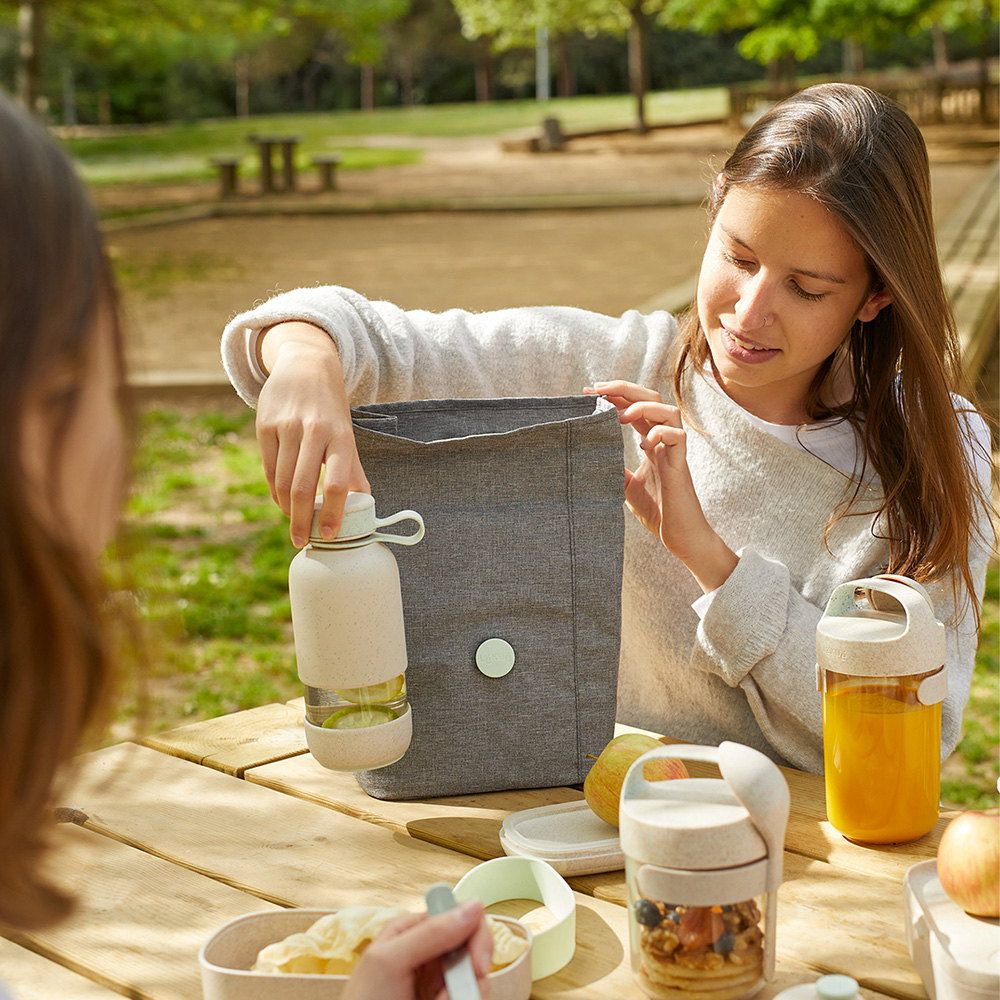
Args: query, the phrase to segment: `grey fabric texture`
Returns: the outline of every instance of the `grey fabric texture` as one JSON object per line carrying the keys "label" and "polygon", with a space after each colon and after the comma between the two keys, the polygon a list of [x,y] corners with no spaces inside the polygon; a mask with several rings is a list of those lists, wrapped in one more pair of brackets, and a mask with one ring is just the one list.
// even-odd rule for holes
{"label": "grey fabric texture", "polygon": [[[416,798],[579,783],[613,734],[619,656],[624,532],[622,435],[614,408],[592,396],[542,398],[437,400],[370,405],[354,410],[356,443],[381,515],[408,507],[423,515],[427,533],[419,545],[393,548],[400,571],[408,656],[407,687],[413,718],[413,741],[406,755],[396,764],[357,775],[367,794],[384,799]],[[488,678],[476,668],[476,649],[490,638],[505,639],[515,650],[515,667],[502,678]]]}

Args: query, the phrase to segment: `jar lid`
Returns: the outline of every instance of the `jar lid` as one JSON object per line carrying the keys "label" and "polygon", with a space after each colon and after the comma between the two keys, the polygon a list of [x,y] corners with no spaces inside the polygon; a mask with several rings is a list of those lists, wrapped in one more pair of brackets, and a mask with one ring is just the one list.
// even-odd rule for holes
{"label": "jar lid", "polygon": [[[376,529],[375,499],[369,494],[351,491],[347,495],[342,522],[335,539],[340,542],[364,537],[373,533]],[[318,495],[314,502],[314,511],[310,533],[310,541],[321,544],[335,540],[323,538],[320,533],[319,522],[319,515],[324,499],[322,495]]]}
{"label": "jar lid", "polygon": [[830,974],[817,979],[815,985],[816,993],[820,1000],[851,1000],[858,995],[858,984],[856,980],[849,976],[838,974]]}
{"label": "jar lid", "polygon": [[870,677],[893,677],[927,673],[943,666],[946,657],[945,632],[943,624],[937,621],[929,594],[919,583],[903,577],[885,575],[851,581],[840,585],[835,589],[817,626],[816,651],[818,668],[850,675]]}
{"label": "jar lid", "polygon": [[685,870],[709,870],[741,866],[767,857],[767,848],[749,813],[722,779],[688,778],[657,782],[656,798],[623,796],[620,813],[620,833],[624,854],[650,864]]}

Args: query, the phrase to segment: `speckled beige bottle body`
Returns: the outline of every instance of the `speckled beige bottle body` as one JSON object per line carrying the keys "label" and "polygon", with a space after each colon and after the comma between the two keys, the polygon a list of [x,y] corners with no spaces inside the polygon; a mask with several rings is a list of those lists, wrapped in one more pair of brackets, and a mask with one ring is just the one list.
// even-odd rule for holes
{"label": "speckled beige bottle body", "polygon": [[[405,674],[407,663],[403,613],[398,569],[394,556],[383,540],[413,545],[423,535],[422,521],[416,536],[385,536],[373,530],[386,522],[374,518],[374,501],[366,495],[351,494],[344,530],[358,529],[359,517],[363,534],[323,542],[315,530],[309,545],[296,555],[289,569],[289,588],[298,672],[306,688],[306,737],[311,752],[323,765],[336,770],[366,770],[394,763],[407,751],[412,735],[412,718],[406,695]],[[388,522],[403,519],[398,514]]]}

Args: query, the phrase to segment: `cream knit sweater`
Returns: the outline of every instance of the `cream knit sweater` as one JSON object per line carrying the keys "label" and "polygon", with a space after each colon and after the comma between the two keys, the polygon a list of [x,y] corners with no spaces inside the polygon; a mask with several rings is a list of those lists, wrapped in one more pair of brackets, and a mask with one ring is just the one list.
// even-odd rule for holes
{"label": "cream knit sweater", "polygon": [[[700,621],[691,604],[702,593],[688,570],[629,514],[626,519],[618,721],[699,743],[716,744],[727,738],[758,748],[775,759],[817,773],[823,768],[821,713],[815,673],[815,628],[835,584],[884,571],[889,550],[862,513],[838,522],[825,548],[822,529],[849,484],[843,473],[753,425],[740,407],[696,376],[687,405],[704,433],[689,429],[687,451],[692,477],[708,521],[741,558]],[[222,352],[225,369],[241,397],[254,406],[260,389],[247,349],[253,332],[287,319],[307,320],[326,330],[339,348],[352,404],[407,399],[575,394],[594,381],[622,378],[654,388],[668,401],[673,398],[667,353],[677,327],[671,314],[628,312],[619,319],[567,307],[530,307],[482,313],[405,311],[387,302],[371,302],[349,289],[327,286],[286,292],[231,320],[223,333]],[[955,624],[950,586],[931,586],[938,620],[952,622],[947,634],[949,689],[943,712],[942,755],[954,749],[969,690],[977,638],[969,602]],[[972,554],[978,599],[982,597],[988,550],[976,545]],[[626,431],[626,462],[633,470],[641,461],[635,433]],[[880,494],[870,487],[859,509],[873,510]]]}

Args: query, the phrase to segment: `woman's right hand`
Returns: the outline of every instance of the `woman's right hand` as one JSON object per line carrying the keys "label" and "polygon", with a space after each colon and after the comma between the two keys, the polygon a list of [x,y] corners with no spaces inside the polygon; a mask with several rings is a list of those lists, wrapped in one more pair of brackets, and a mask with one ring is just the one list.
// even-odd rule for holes
{"label": "woman's right hand", "polygon": [[[256,424],[257,438],[272,499],[290,519],[290,533],[293,544],[300,548],[308,542],[316,494],[322,492],[324,500],[319,522],[322,537],[333,538],[339,528],[348,491],[372,492],[357,453],[343,371],[336,347],[325,331],[303,321],[276,324],[261,338],[260,358],[269,375],[259,395]],[[318,490],[321,467],[324,471],[322,489]]]}

